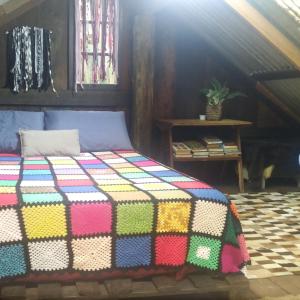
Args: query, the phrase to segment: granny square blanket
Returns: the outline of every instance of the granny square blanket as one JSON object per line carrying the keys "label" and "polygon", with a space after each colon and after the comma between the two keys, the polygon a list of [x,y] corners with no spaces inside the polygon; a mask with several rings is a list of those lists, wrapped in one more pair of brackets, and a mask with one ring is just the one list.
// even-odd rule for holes
{"label": "granny square blanket", "polygon": [[0,154],[0,279],[24,276],[36,272],[56,272],[60,271],[77,272],[100,272],[104,270],[125,270],[137,268],[176,267],[191,265],[196,267],[225,273],[238,272],[249,259],[237,211],[235,207],[224,194],[206,184],[168,168],[134,151],[107,151],[103,152],[83,153],[77,157],[35,157],[23,159],[19,156],[11,154]]}

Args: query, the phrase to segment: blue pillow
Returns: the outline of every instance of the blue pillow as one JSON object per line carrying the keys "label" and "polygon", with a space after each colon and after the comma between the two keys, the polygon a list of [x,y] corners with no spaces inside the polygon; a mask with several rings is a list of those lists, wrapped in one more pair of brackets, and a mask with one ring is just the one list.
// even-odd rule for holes
{"label": "blue pillow", "polygon": [[0,112],[0,153],[20,153],[20,144],[19,131],[20,129],[43,130],[44,128],[44,112],[14,111],[10,111],[4,110]]}
{"label": "blue pillow", "polygon": [[100,111],[79,111],[62,110],[58,111],[45,111],[45,126],[46,130],[77,129],[79,130],[80,144],[82,152],[93,151],[100,151],[116,149],[133,149],[127,131],[124,112]]}

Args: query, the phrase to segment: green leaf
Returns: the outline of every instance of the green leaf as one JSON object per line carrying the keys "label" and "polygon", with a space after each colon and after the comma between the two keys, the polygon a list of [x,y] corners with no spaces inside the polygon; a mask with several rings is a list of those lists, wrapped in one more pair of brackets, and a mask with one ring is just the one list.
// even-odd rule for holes
{"label": "green leaf", "polygon": [[204,95],[208,98],[208,104],[211,105],[217,105],[224,102],[225,100],[234,98],[239,96],[243,97],[247,97],[246,95],[240,92],[230,92],[230,90],[227,86],[226,82],[222,84],[216,79],[214,77],[211,81],[211,86],[210,88],[206,88],[201,90],[200,93]]}
{"label": "green leaf", "polygon": [[236,97],[246,97],[248,96],[243,93],[239,92],[231,92],[227,97],[227,99],[232,99]]}

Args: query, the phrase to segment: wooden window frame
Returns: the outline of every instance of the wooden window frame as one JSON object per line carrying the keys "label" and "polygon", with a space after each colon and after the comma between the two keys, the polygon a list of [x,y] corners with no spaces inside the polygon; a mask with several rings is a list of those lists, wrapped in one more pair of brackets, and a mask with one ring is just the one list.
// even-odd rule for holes
{"label": "wooden window frame", "polygon": [[[118,58],[118,82],[115,84],[82,84],[83,88],[77,83],[77,88],[78,92],[83,91],[118,91],[123,90],[126,84],[124,77],[128,71],[128,66],[126,69],[126,63],[124,67],[123,61],[125,57],[124,53],[121,53],[120,49],[124,49],[125,43],[124,37],[125,35],[125,26],[124,18],[123,14],[122,1],[119,1],[119,25]],[[75,69],[75,53],[76,49],[75,44],[75,1],[68,1],[69,8],[68,11],[68,89],[73,90],[75,89]]]}

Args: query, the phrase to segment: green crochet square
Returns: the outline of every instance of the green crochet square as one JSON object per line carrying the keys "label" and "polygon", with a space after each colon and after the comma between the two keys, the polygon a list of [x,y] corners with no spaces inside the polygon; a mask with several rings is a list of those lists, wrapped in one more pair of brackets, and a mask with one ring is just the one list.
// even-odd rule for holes
{"label": "green crochet square", "polygon": [[154,209],[153,204],[149,202],[149,203],[120,204],[117,207],[117,234],[121,235],[132,234],[137,234],[148,233],[152,232],[153,226],[153,219]]}
{"label": "green crochet square", "polygon": [[63,197],[58,193],[38,193],[34,194],[22,194],[22,198],[25,203],[39,203],[56,202],[61,202],[63,201]]}
{"label": "green crochet square", "polygon": [[195,265],[206,268],[212,270],[217,270],[219,267],[219,261],[221,246],[221,241],[219,240],[202,236],[192,236],[190,240],[190,244],[188,256],[187,261]]}
{"label": "green crochet square", "polygon": [[232,217],[231,213],[229,213],[227,219],[226,225],[225,228],[224,239],[225,243],[229,243],[238,246],[238,243],[236,235],[235,230],[232,219]]}
{"label": "green crochet square", "polygon": [[17,185],[17,181],[15,180],[0,180],[0,186],[8,187],[12,187]]}

